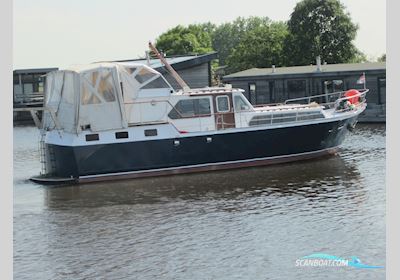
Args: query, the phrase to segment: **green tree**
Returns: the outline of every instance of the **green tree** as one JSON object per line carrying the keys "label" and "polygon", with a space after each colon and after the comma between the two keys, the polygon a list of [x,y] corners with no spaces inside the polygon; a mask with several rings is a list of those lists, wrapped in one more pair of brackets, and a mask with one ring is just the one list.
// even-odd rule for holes
{"label": "green tree", "polygon": [[386,54],[384,54],[378,58],[378,62],[386,62]]}
{"label": "green tree", "polygon": [[280,66],[284,66],[285,59],[283,51],[285,39],[288,33],[287,26],[284,22],[277,22],[265,21],[260,25],[246,32],[243,37],[226,60],[228,67],[228,72],[234,72],[256,67],[261,68],[271,67],[273,65]]}
{"label": "green tree", "polygon": [[212,45],[214,49],[218,52],[219,60],[219,65],[225,65],[228,57],[239,44],[246,35],[246,33],[259,27],[267,25],[271,22],[268,17],[251,17],[247,18],[239,17],[232,22],[229,22],[219,25],[215,30],[212,35]]}
{"label": "green tree", "polygon": [[292,14],[288,22],[288,26],[290,34],[287,38],[285,44],[285,51],[288,65],[307,65],[311,63],[315,63],[316,56],[320,55],[322,60],[330,64],[350,62],[356,58],[359,53],[353,43],[357,32],[358,26],[352,22],[349,14],[339,0],[303,0],[296,5]]}
{"label": "green tree", "polygon": [[352,58],[348,61],[346,62],[351,63],[358,63],[369,62],[368,58],[367,57],[364,53],[357,49],[356,49],[354,54],[353,58]]}
{"label": "green tree", "polygon": [[156,47],[161,51],[168,55],[177,55],[200,54],[208,53],[213,51],[212,46],[211,40],[215,27],[215,25],[211,23],[206,23],[202,24],[192,24],[186,27],[179,25],[160,35],[156,40]]}

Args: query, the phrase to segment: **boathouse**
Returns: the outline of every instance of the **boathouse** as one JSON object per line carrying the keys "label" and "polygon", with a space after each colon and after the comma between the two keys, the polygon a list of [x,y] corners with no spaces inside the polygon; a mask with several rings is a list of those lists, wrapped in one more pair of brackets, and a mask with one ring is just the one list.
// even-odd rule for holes
{"label": "boathouse", "polygon": [[371,90],[367,95],[367,101],[368,105],[366,110],[359,118],[359,122],[385,122],[386,118],[386,62],[375,62],[373,63],[335,64],[330,64],[304,66],[261,68],[254,68],[224,76],[221,80],[225,83],[232,84],[233,87],[245,89],[245,95],[252,104],[259,104],[278,103],[289,99],[326,93],[330,93],[354,88],[357,89],[365,86],[357,82],[363,73],[365,73],[366,81],[366,87]]}

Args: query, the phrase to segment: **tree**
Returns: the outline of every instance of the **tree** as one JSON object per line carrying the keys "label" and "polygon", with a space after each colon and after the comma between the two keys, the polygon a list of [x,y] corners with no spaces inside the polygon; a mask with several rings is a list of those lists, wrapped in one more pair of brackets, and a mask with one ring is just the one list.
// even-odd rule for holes
{"label": "tree", "polygon": [[288,33],[286,24],[282,22],[277,22],[265,21],[260,25],[246,32],[243,37],[226,60],[228,67],[228,72],[234,72],[256,67],[261,68],[271,67],[272,65],[283,66],[285,61],[283,50],[283,44]]}
{"label": "tree", "polygon": [[246,35],[246,33],[259,27],[264,26],[270,23],[269,17],[253,17],[245,18],[239,17],[232,22],[224,23],[217,27],[213,33],[212,40],[212,45],[214,49],[218,52],[219,59],[219,63],[221,66],[226,64],[226,61],[229,55],[233,52],[234,48],[238,46],[241,41]]}
{"label": "tree", "polygon": [[202,24],[192,24],[186,27],[179,25],[160,35],[156,40],[156,47],[161,51],[168,55],[177,55],[200,54],[208,53],[213,51],[212,47],[211,38],[213,32],[215,28],[215,25],[211,23],[206,23]]}
{"label": "tree", "polygon": [[366,55],[362,52],[360,50],[356,49],[354,55],[354,57],[348,61],[346,62],[351,63],[358,63],[369,62],[369,60]]}
{"label": "tree", "polygon": [[349,13],[346,12],[344,6],[337,0],[303,0],[296,5],[292,14],[288,22],[289,34],[285,43],[285,51],[288,65],[307,65],[315,62],[315,58],[320,55],[322,60],[330,64],[339,63],[345,63],[354,60],[359,53],[353,43],[357,32],[358,26],[352,22]]}
{"label": "tree", "polygon": [[386,54],[384,54],[378,58],[378,62],[386,62]]}

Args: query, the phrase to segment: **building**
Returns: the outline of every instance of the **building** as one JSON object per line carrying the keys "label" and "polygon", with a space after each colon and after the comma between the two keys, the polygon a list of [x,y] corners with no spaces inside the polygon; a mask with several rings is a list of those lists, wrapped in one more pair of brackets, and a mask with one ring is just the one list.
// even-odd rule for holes
{"label": "building", "polygon": [[231,84],[236,88],[241,88],[245,91],[245,95],[252,104],[259,104],[278,103],[289,99],[326,93],[329,93],[351,89],[363,88],[364,84],[358,84],[357,81],[364,72],[366,79],[366,87],[370,90],[367,96],[368,105],[366,110],[359,118],[359,122],[385,122],[386,108],[386,62],[378,63],[367,63],[320,65],[319,67],[315,65],[305,66],[261,68],[254,68],[224,76],[222,82]]}
{"label": "building", "polygon": [[44,83],[44,79],[43,75],[51,71],[58,70],[58,68],[42,68],[40,69],[21,69],[13,71],[13,99],[14,107],[20,107],[32,105],[41,104],[43,100]]}
{"label": "building", "polygon": [[[13,79],[14,85],[13,94],[14,108],[39,107],[43,106],[43,95],[45,78],[44,75],[51,71],[58,70],[58,68],[42,68],[40,69],[19,69],[13,71]],[[210,86],[212,81],[211,64],[212,60],[217,59],[217,52],[201,55],[179,56],[166,58],[168,62],[172,66],[191,88],[198,88]],[[159,59],[130,59],[126,60],[113,61],[116,62],[133,62],[146,64],[163,74],[168,81],[175,89],[181,88],[170,75],[162,64]],[[14,123],[20,123],[31,122],[32,118],[30,112],[14,112]]]}
{"label": "building", "polygon": [[[166,57],[167,61],[177,72],[188,85],[189,87],[194,88],[200,88],[204,87],[211,86],[212,81],[211,64],[212,60],[217,59],[217,52],[213,52],[208,54],[198,55],[184,56]],[[180,87],[173,77],[170,75],[159,59],[132,59],[128,60],[119,60],[113,62],[135,62],[149,65],[154,69],[160,72],[164,76],[174,89],[180,89]]]}

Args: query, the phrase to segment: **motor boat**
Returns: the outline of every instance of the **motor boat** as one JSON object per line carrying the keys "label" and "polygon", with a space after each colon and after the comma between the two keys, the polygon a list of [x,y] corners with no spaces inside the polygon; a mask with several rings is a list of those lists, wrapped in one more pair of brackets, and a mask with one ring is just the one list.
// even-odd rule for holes
{"label": "motor boat", "polygon": [[30,179],[36,182],[46,184],[89,182],[235,168],[279,163],[309,159],[336,153],[347,132],[355,126],[358,115],[365,110],[367,89],[351,90],[287,100],[283,103],[253,106],[244,95],[244,90],[227,85],[220,87],[190,88],[151,44],[150,46],[182,88],[176,91],[163,75],[147,65],[129,62],[106,62],[77,66],[51,72],[46,75],[43,115],[40,125],[41,137],[40,143],[42,167],[41,174]]}

